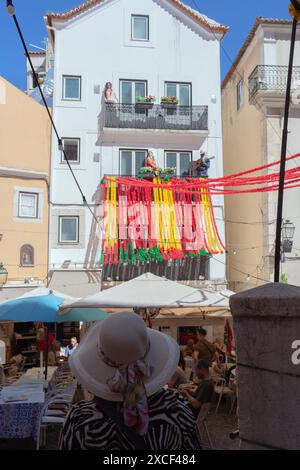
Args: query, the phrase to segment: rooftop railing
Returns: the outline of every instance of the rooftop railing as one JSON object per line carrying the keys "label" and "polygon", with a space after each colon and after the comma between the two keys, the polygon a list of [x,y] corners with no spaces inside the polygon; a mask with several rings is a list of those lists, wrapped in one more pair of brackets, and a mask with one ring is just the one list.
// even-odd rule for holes
{"label": "rooftop railing", "polygon": [[[255,68],[249,77],[249,98],[250,102],[252,101],[258,91],[265,90],[263,91],[285,92],[287,83],[288,66],[272,66],[260,65],[255,67]],[[292,85],[292,89],[295,89],[300,86],[300,67],[293,67]]]}

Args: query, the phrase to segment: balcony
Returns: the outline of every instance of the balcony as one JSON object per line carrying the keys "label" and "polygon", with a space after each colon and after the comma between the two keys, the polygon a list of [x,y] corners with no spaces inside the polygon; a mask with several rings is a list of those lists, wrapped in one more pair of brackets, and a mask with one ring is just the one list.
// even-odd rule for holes
{"label": "balcony", "polygon": [[124,104],[106,104],[104,111],[99,117],[99,145],[111,145],[115,142],[125,145],[136,145],[142,143],[144,145],[153,143],[153,133],[155,133],[155,143],[158,145],[167,145],[169,149],[174,145],[175,149],[180,142],[186,141],[186,148],[199,148],[202,144],[208,134],[208,106],[180,106],[172,104],[164,104],[158,105],[150,103]]}
{"label": "balcony", "polygon": [[[288,67],[286,66],[266,66],[258,65],[253,71],[249,77],[249,102],[252,104],[256,104],[259,106],[266,104],[273,106],[277,105],[281,106],[284,104],[287,81]],[[292,103],[293,101],[293,91],[298,90],[300,95],[300,67],[293,67],[292,86],[291,84]]]}

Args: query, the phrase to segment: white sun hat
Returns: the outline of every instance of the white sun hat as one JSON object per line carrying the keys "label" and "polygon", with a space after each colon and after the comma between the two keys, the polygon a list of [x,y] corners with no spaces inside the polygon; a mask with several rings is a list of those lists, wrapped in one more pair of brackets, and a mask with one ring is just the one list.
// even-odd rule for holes
{"label": "white sun hat", "polygon": [[172,338],[154,329],[146,328],[144,321],[136,313],[122,312],[113,314],[91,327],[79,345],[69,359],[70,368],[81,385],[96,396],[111,401],[123,401],[123,397],[120,393],[112,392],[107,383],[114,375],[118,367],[123,366],[140,359],[144,359],[151,369],[151,374],[144,381],[147,396],[150,396],[162,388],[172,376],[178,364],[179,356],[179,346]]}

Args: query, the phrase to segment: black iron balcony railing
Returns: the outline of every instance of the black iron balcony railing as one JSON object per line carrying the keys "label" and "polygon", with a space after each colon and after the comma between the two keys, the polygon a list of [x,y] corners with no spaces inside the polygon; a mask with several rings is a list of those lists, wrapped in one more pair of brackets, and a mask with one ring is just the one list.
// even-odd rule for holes
{"label": "black iron balcony railing", "polygon": [[167,104],[157,105],[149,103],[127,104],[114,104],[106,103],[104,121],[104,127],[113,128],[148,129],[193,130],[204,131],[208,131],[208,106],[180,106],[172,104]]}
{"label": "black iron balcony railing", "polygon": [[[249,77],[249,97],[250,103],[258,91],[262,90],[269,91],[281,92],[285,92],[287,82],[288,66],[266,66],[258,65],[253,71]],[[300,67],[293,67],[292,88],[293,90],[300,86]]]}

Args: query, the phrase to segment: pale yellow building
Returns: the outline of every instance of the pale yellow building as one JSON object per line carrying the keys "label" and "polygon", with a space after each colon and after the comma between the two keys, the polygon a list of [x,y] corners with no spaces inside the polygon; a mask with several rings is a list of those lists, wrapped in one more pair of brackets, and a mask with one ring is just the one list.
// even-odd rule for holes
{"label": "pale yellow building", "polygon": [[[257,18],[255,23],[232,66],[228,72],[222,85],[223,132],[224,154],[224,174],[227,175],[257,167],[279,160],[280,156],[285,94],[291,32],[291,21]],[[230,195],[225,198],[226,241],[228,249],[227,262],[227,276],[230,289],[237,291],[252,287],[273,279],[274,248],[276,221],[277,192],[244,195]],[[300,217],[299,213],[300,195],[299,189],[285,191],[283,219],[292,221],[295,227],[295,233],[292,252],[282,254],[281,273],[285,275],[289,283],[300,285]],[[300,91],[300,34],[298,30],[295,52],[295,57],[292,87],[292,99],[289,125],[288,152],[289,156],[300,151],[299,141],[300,119],[300,100],[295,99]],[[275,167],[272,171],[278,171],[279,167]]]}
{"label": "pale yellow building", "polygon": [[0,291],[0,300],[21,294],[25,289],[46,281],[47,277],[48,249],[48,199],[50,156],[50,121],[44,108],[23,92],[0,76],[0,187],[1,191],[0,228],[0,259],[8,273],[7,282]]}

